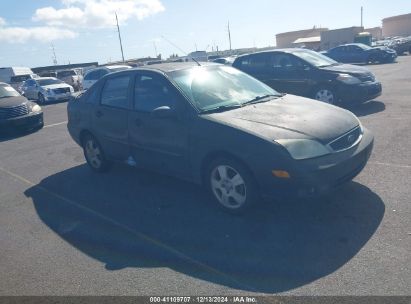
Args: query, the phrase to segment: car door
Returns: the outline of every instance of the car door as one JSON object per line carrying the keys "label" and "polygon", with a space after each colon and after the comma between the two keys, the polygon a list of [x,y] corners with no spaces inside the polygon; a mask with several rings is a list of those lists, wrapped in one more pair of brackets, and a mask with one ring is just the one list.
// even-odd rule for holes
{"label": "car door", "polygon": [[[154,72],[146,71],[141,71],[136,74],[134,88],[134,108],[129,115],[129,135],[131,151],[137,166],[145,167],[178,176],[187,176],[189,167],[187,159],[188,143],[188,128],[184,114],[187,104],[183,97],[175,87],[169,82],[165,76]],[[164,116],[155,115],[153,111],[161,107],[169,107],[169,114]]]}
{"label": "car door", "polygon": [[349,61],[348,51],[346,46],[335,47],[331,52],[331,58],[339,62],[345,63]]}
{"label": "car door", "polygon": [[350,48],[351,61],[349,62],[358,63],[366,61],[366,57],[364,49],[356,45],[351,45]]}
{"label": "car door", "polygon": [[263,81],[271,87],[280,92],[304,96],[310,92],[310,84],[312,81],[310,78],[310,73],[311,69],[309,65],[298,58],[291,54],[279,52],[273,52],[268,59],[267,65],[269,68],[266,79]]}
{"label": "car door", "polygon": [[39,97],[35,94],[36,92],[36,81],[32,79],[26,81],[23,88],[24,94],[28,99],[36,99]]}
{"label": "car door", "polygon": [[131,108],[131,95],[132,73],[127,73],[108,78],[102,86],[101,92],[99,98],[99,103],[95,104],[92,110],[92,126],[93,132],[96,136],[108,158],[121,161],[126,161],[129,156],[128,137],[128,113]]}

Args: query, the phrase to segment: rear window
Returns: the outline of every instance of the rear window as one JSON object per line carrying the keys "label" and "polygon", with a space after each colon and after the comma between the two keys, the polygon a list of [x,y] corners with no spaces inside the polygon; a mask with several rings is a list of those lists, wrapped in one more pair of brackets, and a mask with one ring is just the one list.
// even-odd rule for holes
{"label": "rear window", "polygon": [[14,83],[19,82],[23,82],[27,80],[28,79],[30,79],[30,75],[17,75],[19,76],[15,76],[11,77],[11,78],[10,82]]}

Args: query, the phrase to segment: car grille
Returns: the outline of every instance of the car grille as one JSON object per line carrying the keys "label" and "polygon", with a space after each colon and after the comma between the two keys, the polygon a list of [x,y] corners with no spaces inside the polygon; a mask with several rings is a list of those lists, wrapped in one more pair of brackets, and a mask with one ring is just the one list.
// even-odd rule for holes
{"label": "car grille", "polygon": [[374,75],[371,73],[366,73],[364,74],[360,74],[357,76],[356,77],[362,82],[374,82],[376,80]]}
{"label": "car grille", "polygon": [[0,119],[8,119],[26,115],[29,113],[29,110],[26,104],[25,104],[14,107],[6,108],[0,108]]}
{"label": "car grille", "polygon": [[58,89],[53,89],[53,92],[57,94],[69,93],[70,92],[70,88],[56,88]]}
{"label": "car grille", "polygon": [[328,146],[332,148],[335,151],[339,151],[347,149],[355,145],[360,138],[362,134],[362,131],[360,126],[359,126],[354,129],[350,131],[342,136],[329,143]]}

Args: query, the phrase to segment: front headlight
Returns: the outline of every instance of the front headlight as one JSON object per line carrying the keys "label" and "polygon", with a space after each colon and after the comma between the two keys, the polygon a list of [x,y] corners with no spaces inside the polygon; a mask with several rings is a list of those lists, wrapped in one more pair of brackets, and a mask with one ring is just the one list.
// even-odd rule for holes
{"label": "front headlight", "polygon": [[358,84],[362,82],[357,78],[348,74],[341,74],[337,77],[337,81],[338,80],[346,84]]}
{"label": "front headlight", "polygon": [[280,139],[275,141],[283,146],[290,154],[294,159],[299,160],[313,158],[328,154],[331,152],[327,147],[317,141],[313,140],[305,139]]}
{"label": "front headlight", "polygon": [[30,104],[32,105],[29,105],[30,112],[32,112],[37,113],[41,111],[41,107],[38,105],[34,103]]}

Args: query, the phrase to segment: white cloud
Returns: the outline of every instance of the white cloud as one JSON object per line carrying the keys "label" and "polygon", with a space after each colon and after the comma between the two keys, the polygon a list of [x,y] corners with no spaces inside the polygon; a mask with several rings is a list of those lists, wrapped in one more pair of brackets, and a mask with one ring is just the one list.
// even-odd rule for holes
{"label": "white cloud", "polygon": [[6,22],[4,18],[0,17],[0,27],[6,25]]}
{"label": "white cloud", "polygon": [[45,7],[36,10],[33,20],[43,22],[51,26],[61,26],[73,28],[83,27],[92,28],[101,28],[115,26],[115,13],[117,13],[120,22],[124,22],[132,18],[136,18],[140,20],[164,11],[165,9],[160,0],[61,0],[67,8],[59,9],[52,7]]}
{"label": "white cloud", "polygon": [[69,30],[53,27],[49,27],[46,26],[42,27],[34,27],[30,28],[16,27],[0,27],[0,41],[11,43],[24,43],[31,40],[37,40],[43,42],[47,42],[60,39],[69,39],[74,38],[78,35],[74,32]]}

